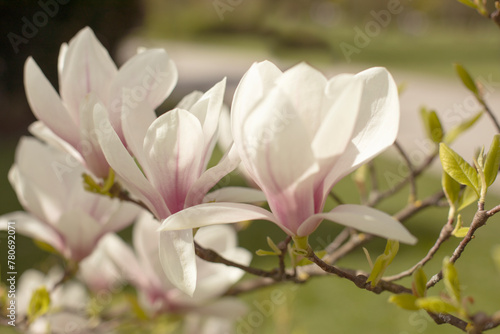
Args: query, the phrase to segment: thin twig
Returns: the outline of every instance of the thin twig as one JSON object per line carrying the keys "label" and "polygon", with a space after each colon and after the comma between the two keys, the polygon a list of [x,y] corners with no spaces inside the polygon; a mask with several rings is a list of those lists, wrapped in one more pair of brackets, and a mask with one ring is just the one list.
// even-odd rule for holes
{"label": "thin twig", "polygon": [[397,150],[402,157],[406,164],[406,165],[410,171],[409,179],[410,189],[410,202],[416,201],[417,197],[417,191],[413,167],[411,162],[409,158],[404,150],[398,142],[397,139],[394,143],[394,145]]}

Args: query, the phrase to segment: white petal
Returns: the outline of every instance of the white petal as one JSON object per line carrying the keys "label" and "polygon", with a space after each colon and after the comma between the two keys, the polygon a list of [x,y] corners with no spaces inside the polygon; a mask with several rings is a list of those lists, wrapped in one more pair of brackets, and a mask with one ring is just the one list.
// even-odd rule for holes
{"label": "white petal", "polygon": [[74,147],[57,135],[51,130],[41,121],[36,121],[29,125],[28,130],[32,135],[48,144],[49,145],[69,154],[69,156],[66,156],[66,161],[69,161],[73,164],[79,164],[83,165],[86,163],[80,153],[76,150],[77,144]]}
{"label": "white petal", "polygon": [[99,223],[83,211],[77,210],[65,212],[58,221],[55,226],[60,232],[64,236],[66,245],[71,251],[71,257],[73,260],[80,261],[92,252],[102,234],[102,229]]}
{"label": "white petal", "polygon": [[99,129],[95,126],[93,116],[93,108],[100,108],[106,110],[95,93],[90,93],[85,97],[80,105],[80,131],[81,141],[79,146],[77,147],[81,154],[84,158],[87,166],[94,174],[96,176],[100,178],[107,178],[109,171],[109,166],[103,153],[97,138],[96,133]]}
{"label": "white petal", "polygon": [[232,171],[239,165],[241,161],[235,146],[233,145],[221,159],[217,165],[208,169],[194,182],[190,189],[185,202],[185,207],[193,206],[202,203],[205,196],[220,180]]}
{"label": "white petal", "polygon": [[70,112],[78,118],[78,113],[81,102],[88,93],[95,92],[101,101],[108,101],[111,83],[117,73],[117,69],[108,52],[97,39],[91,29],[87,27],[79,32],[69,43],[68,48],[64,57],[64,65],[62,69],[61,78],[59,83],[61,96]]}
{"label": "white petal", "polygon": [[72,118],[63,104],[59,96],[33,59],[29,57],[25,64],[24,73],[24,82],[27,98],[34,115],[51,129],[55,134],[74,147],[77,147],[79,140],[79,134],[77,130],[77,123],[78,119]]}
{"label": "white petal", "polygon": [[159,252],[160,260],[166,276],[176,287],[191,297],[196,289],[196,278],[197,274],[192,229],[173,231],[160,231]]}
{"label": "white petal", "polygon": [[14,227],[16,232],[33,239],[42,241],[50,245],[62,253],[64,250],[64,242],[59,233],[51,226],[38,220],[25,212],[13,212],[11,213],[0,216],[0,230],[8,230],[9,222],[15,222],[15,224],[10,224],[10,226]]}
{"label": "white petal", "polygon": [[233,203],[207,203],[187,208],[166,218],[158,230],[165,231],[180,230],[190,228],[195,228],[212,225],[239,222],[241,221],[263,219],[278,223],[276,219],[272,213],[259,207],[247,204]]}
{"label": "white petal", "polygon": [[253,110],[255,106],[269,91],[275,85],[276,81],[282,74],[282,73],[275,65],[268,61],[258,63],[254,63],[251,67],[245,74],[238,85],[235,92],[231,108],[232,128],[233,137],[237,146],[239,151],[242,151],[240,147],[243,141],[242,134],[240,130],[248,115]]}
{"label": "white petal", "polygon": [[143,105],[152,110],[158,107],[170,94],[177,82],[178,75],[176,66],[163,49],[150,49],[136,55],[125,63],[119,70],[113,82],[110,95],[112,100],[109,105],[111,113],[110,118],[112,124],[121,139],[122,137],[120,113],[127,113],[131,110],[136,109],[139,105]]}
{"label": "white petal", "polygon": [[100,145],[107,160],[110,165],[114,170],[129,191],[140,199],[158,217],[167,217],[170,213],[161,196],[158,192],[149,182],[142,173],[134,160],[130,155],[117,135],[112,128],[105,111],[100,108],[94,110],[94,121],[98,129],[97,134]]}
{"label": "white petal", "polygon": [[183,209],[188,191],[199,176],[199,168],[203,154],[203,145],[204,141],[201,126],[197,118],[187,111],[180,109],[174,109],[161,116],[152,123],[147,132],[144,142],[144,153],[148,163],[143,168],[150,181],[161,194],[171,212],[176,212]]}
{"label": "white petal", "polygon": [[265,194],[261,191],[256,189],[243,187],[225,187],[213,191],[206,195],[203,202],[222,202],[245,203],[250,203],[263,202],[267,201]]}
{"label": "white petal", "polygon": [[310,217],[310,219],[304,222],[298,232],[298,235],[302,236],[309,235],[318,226],[315,222],[319,219],[325,219],[333,221],[342,225],[352,227],[360,231],[376,235],[388,239],[398,240],[405,243],[412,244],[416,243],[417,239],[409,233],[407,229],[399,222],[384,212],[368,207],[360,205],[348,204],[338,206],[329,212],[323,213],[319,213]]}
{"label": "white petal", "polygon": [[399,125],[399,104],[397,88],[396,84],[387,70],[383,68],[372,68],[357,74],[356,77],[364,80],[364,87],[361,101],[360,110],[353,133],[353,139],[342,156],[337,162],[334,168],[329,175],[326,183],[325,194],[330,190],[328,186],[332,185],[340,179],[371,159],[380,153],[392,144],[396,138]]}
{"label": "white petal", "polygon": [[131,109],[127,112],[122,112],[121,119],[123,134],[127,148],[132,155],[138,160],[141,165],[147,165],[147,162],[145,158],[143,149],[144,141],[148,129],[155,120],[156,116],[154,110],[142,104],[139,108]]}

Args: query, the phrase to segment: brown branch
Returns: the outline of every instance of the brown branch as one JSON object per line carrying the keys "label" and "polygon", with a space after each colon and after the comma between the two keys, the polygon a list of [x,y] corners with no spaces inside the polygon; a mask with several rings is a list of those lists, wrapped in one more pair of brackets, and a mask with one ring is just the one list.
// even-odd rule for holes
{"label": "brown branch", "polygon": [[417,198],[417,194],[416,185],[413,167],[411,162],[409,158],[404,150],[398,142],[397,139],[394,143],[394,145],[397,150],[402,157],[410,171],[409,179],[410,189],[410,202],[414,202]]}
{"label": "brown branch", "polygon": [[[474,234],[476,230],[483,226],[491,215],[488,215],[488,212],[484,211],[484,203],[478,203],[478,210],[475,215],[471,224],[468,232],[466,236],[462,240],[455,250],[450,258],[450,263],[454,263],[458,260],[465,249],[470,242],[474,238]],[[427,283],[427,288],[432,287],[442,279],[443,275],[442,271],[433,276]]]}
{"label": "brown branch", "polygon": [[429,251],[425,257],[412,267],[409,269],[393,276],[386,277],[382,278],[387,281],[394,281],[412,275],[415,270],[424,265],[433,258],[433,257],[440,248],[440,247],[445,241],[449,239],[452,234],[453,230],[453,219],[450,219],[443,227],[438,238],[435,243]]}

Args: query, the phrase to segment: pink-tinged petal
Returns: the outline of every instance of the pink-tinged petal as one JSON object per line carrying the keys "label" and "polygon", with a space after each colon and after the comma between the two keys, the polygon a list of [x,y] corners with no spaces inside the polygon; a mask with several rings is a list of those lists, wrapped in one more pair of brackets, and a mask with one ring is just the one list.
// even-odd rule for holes
{"label": "pink-tinged petal", "polygon": [[255,189],[251,188],[239,187],[225,187],[213,191],[206,195],[203,202],[224,202],[243,203],[247,203],[266,202],[267,199],[264,193],[260,190]]}
{"label": "pink-tinged petal", "polygon": [[46,126],[43,122],[39,121],[34,121],[28,128],[29,132],[34,136],[39,139],[51,146],[59,149],[62,151],[67,153],[65,160],[67,161],[66,165],[71,164],[72,166],[80,164],[83,166],[85,163],[80,153],[75,149],[79,145],[73,146],[58,136]]}
{"label": "pink-tinged petal", "polygon": [[153,185],[161,194],[171,213],[183,210],[187,194],[193,183],[198,179],[201,160],[203,153],[203,133],[198,119],[186,110],[174,109],[156,119],[147,131],[144,143],[144,153],[148,164],[142,166],[146,175]]}
{"label": "pink-tinged petal", "polygon": [[86,213],[80,210],[73,210],[64,213],[54,227],[64,236],[66,247],[70,249],[71,253],[70,257],[74,260],[79,261],[89,255],[93,250],[102,234],[102,229],[100,224]]}
{"label": "pink-tinged petal", "polygon": [[133,195],[138,197],[158,218],[167,217],[170,213],[158,191],[153,187],[143,174],[117,135],[112,128],[105,111],[99,108],[94,110],[94,121],[96,125],[98,140],[105,156],[109,164],[114,170],[124,185]]}
{"label": "pink-tinged petal", "polygon": [[[188,229],[201,227],[220,224],[233,223],[249,220],[267,220],[279,224],[275,216],[269,211],[253,205],[237,203],[207,203],[187,208],[170,216],[164,220],[158,230],[161,231],[170,231]],[[281,225],[280,227],[286,231]]]}
{"label": "pink-tinged petal", "polygon": [[64,250],[64,241],[54,228],[49,225],[42,222],[30,215],[24,212],[13,212],[11,213],[0,216],[0,230],[7,230],[10,222],[15,222],[9,226],[11,226],[15,228],[16,232],[33,239],[42,241],[50,245],[62,253]]}
{"label": "pink-tinged petal", "polygon": [[136,55],[125,63],[119,70],[112,84],[110,96],[111,100],[109,104],[110,110],[110,119],[111,123],[121,139],[124,139],[121,124],[122,113],[126,114],[142,105],[149,109],[153,110],[159,106],[170,94],[177,82],[178,75],[176,66],[163,49],[150,49]]}
{"label": "pink-tinged petal", "polygon": [[222,107],[226,83],[226,79],[224,79],[215,85],[203,95],[188,109],[191,113],[197,117],[202,125],[205,143],[204,148],[204,156],[201,168],[204,170],[210,158],[217,137],[218,123]]}
{"label": "pink-tinged petal", "polygon": [[348,145],[345,152],[335,165],[333,169],[330,173],[325,183],[325,194],[329,191],[331,186],[340,179],[348,174],[380,153],[388,147],[392,145],[397,135],[399,124],[399,104],[397,87],[389,72],[383,68],[372,68],[357,74],[356,77],[364,81],[364,86],[358,118],[354,129],[352,142]]}
{"label": "pink-tinged petal", "polygon": [[86,96],[80,105],[80,133],[81,141],[77,148],[83,157],[84,157],[87,168],[96,176],[103,179],[107,177],[109,172],[109,165],[103,153],[97,138],[96,132],[101,130],[94,125],[93,110],[97,108],[102,109],[102,112],[108,112],[95,93],[92,92]]}
{"label": "pink-tinged petal", "polygon": [[193,234],[191,229],[174,231],[160,231],[159,254],[161,263],[166,276],[178,289],[192,297],[196,287],[197,275],[197,271],[195,257],[195,252],[193,240]]}
{"label": "pink-tinged petal", "polygon": [[85,27],[69,42],[68,48],[64,57],[64,63],[59,84],[61,96],[69,111],[78,118],[78,113],[81,102],[89,92],[95,92],[101,101],[108,101],[111,82],[117,73],[117,69],[107,50],[103,47],[89,27]]}
{"label": "pink-tinged petal", "polygon": [[236,168],[241,162],[238,152],[235,146],[232,146],[221,159],[218,164],[205,171],[192,185],[186,198],[185,207],[193,206],[202,203],[206,194],[224,177]]}
{"label": "pink-tinged petal", "polygon": [[72,146],[76,147],[79,142],[79,135],[77,126],[78,118],[72,118],[63,104],[59,96],[33,59],[29,57],[25,64],[24,73],[24,82],[27,98],[34,115],[48,126],[54,133]]}
{"label": "pink-tinged petal", "polygon": [[322,219],[330,220],[342,225],[354,228],[362,232],[368,233],[388,239],[397,240],[409,244],[415,244],[417,240],[400,222],[383,212],[366,206],[350,204],[338,206],[329,212],[319,213],[311,217],[303,223],[298,232],[298,236],[305,236],[311,234],[319,224]]}

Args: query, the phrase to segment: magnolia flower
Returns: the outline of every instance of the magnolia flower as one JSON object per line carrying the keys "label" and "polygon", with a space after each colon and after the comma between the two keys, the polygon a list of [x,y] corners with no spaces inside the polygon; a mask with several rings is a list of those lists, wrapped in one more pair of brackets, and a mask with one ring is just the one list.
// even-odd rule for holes
{"label": "magnolia flower", "polygon": [[402,225],[387,214],[365,206],[347,204],[338,206],[329,212],[323,212],[326,199],[333,186],[342,178],[380,153],[393,143],[397,135],[399,120],[399,108],[397,88],[390,74],[384,68],[373,68],[355,75],[343,74],[328,80],[318,71],[303,63],[296,66],[283,73],[269,61],[253,65],[243,78],[236,90],[232,106],[232,131],[235,146],[248,173],[266,195],[271,212],[255,206],[237,203],[208,203],[188,208],[165,219],[160,230],[175,230],[255,219],[266,219],[275,223],[302,246],[307,245],[307,238],[317,227],[323,219],[329,220],[386,238],[413,244],[416,240]]}
{"label": "magnolia flower", "polygon": [[[66,282],[55,287],[64,275],[63,271],[59,268],[52,268],[47,275],[34,269],[30,269],[23,273],[18,282],[16,294],[17,316],[18,320],[24,319],[28,316],[33,316],[33,314],[28,314],[29,307],[33,297],[42,305],[47,302],[48,306],[44,313],[29,322],[23,330],[24,333],[40,334],[57,333],[66,333],[69,331],[81,333],[95,333],[95,330],[91,330],[89,321],[86,316],[85,312],[89,299],[85,289],[80,283],[73,281]],[[24,326],[24,324],[18,324],[18,326]]]}
{"label": "magnolia flower", "polygon": [[84,190],[81,175],[85,170],[80,166],[66,172],[63,176],[58,174],[57,166],[64,163],[66,156],[60,151],[46,145],[33,138],[26,137],[21,139],[16,152],[15,163],[9,173],[9,180],[13,187],[21,204],[29,214],[25,212],[14,212],[0,217],[0,229],[6,229],[9,221],[13,221],[17,232],[50,245],[68,259],[79,261],[91,253],[100,238],[108,232],[121,230],[133,222],[139,210],[135,205],[121,202],[117,200],[91,193]]}
{"label": "magnolia flower", "polygon": [[[197,274],[199,283],[192,298],[187,296],[170,282],[166,276],[160,263],[157,229],[160,223],[148,213],[144,212],[140,216],[133,229],[133,249],[129,246],[116,235],[110,235],[102,239],[100,246],[90,258],[97,256],[102,259],[100,266],[95,266],[88,262],[84,263],[88,272],[95,271],[113,272],[114,269],[108,270],[102,264],[107,262],[106,266],[110,266],[110,262],[114,263],[124,280],[128,281],[137,289],[141,306],[151,315],[171,313],[190,315],[192,319],[209,316],[226,320],[235,318],[242,315],[247,308],[239,301],[230,297],[217,300],[229,287],[241,278],[244,272],[240,269],[219,264],[210,263],[200,259],[196,259],[198,269]],[[225,257],[244,265],[248,265],[251,260],[251,252],[237,246],[236,231],[226,226],[213,226],[198,230],[195,237],[196,241],[205,247],[213,249]]]}
{"label": "magnolia flower", "polygon": [[129,60],[118,70],[107,51],[99,42],[90,28],[85,27],[69,43],[61,46],[58,63],[60,97],[56,92],[33,59],[28,57],[25,66],[24,78],[26,94],[33,113],[40,121],[31,126],[31,131],[39,137],[66,150],[98,177],[104,178],[108,175],[109,167],[98,145],[95,132],[100,130],[92,127],[92,109],[97,100],[106,107],[111,124],[121,140],[125,143],[121,124],[121,115],[140,104],[144,104],[153,109],[160,105],[169,95],[177,82],[177,69],[163,49],[151,49],[138,54]]}
{"label": "magnolia flower", "polygon": [[[221,188],[206,196],[209,190],[223,177],[235,168],[240,160],[235,149],[230,150],[215,167],[205,170],[217,140],[217,131],[225,85],[225,78],[204,94],[195,92],[185,97],[176,108],[155,119],[154,114],[145,112],[145,108],[130,111],[127,116],[122,118],[123,133],[129,149],[124,146],[117,133],[113,131],[98,133],[98,139],[106,158],[124,186],[148,207],[159,221],[188,207],[208,201],[222,201],[226,200],[251,202],[265,200],[264,195],[259,190],[234,187]],[[190,285],[186,291],[189,295],[194,291],[196,275],[195,255],[192,230],[188,225],[186,230],[161,233],[160,252],[165,271],[169,279],[179,286]],[[94,111],[94,122],[109,129],[110,125],[104,106],[96,104]],[[192,277],[189,281],[184,277]]]}

